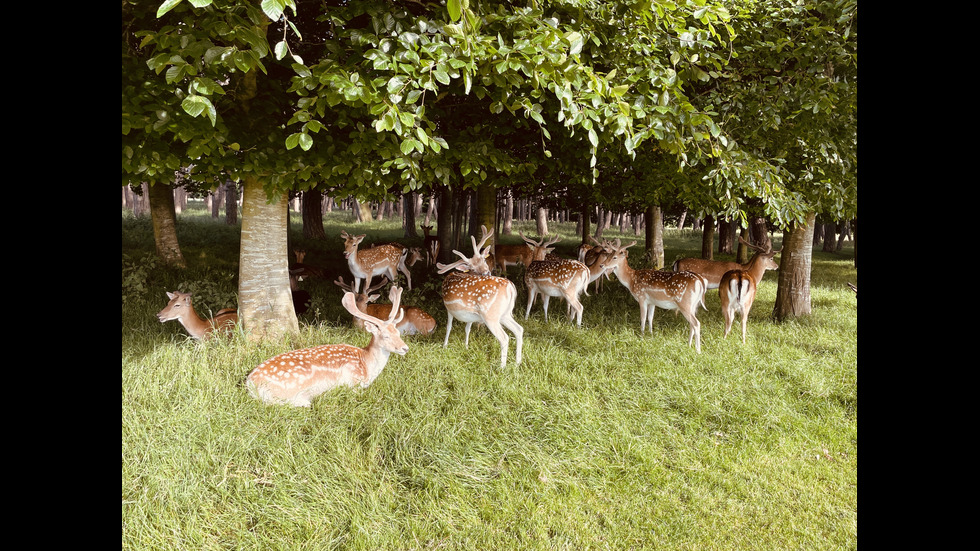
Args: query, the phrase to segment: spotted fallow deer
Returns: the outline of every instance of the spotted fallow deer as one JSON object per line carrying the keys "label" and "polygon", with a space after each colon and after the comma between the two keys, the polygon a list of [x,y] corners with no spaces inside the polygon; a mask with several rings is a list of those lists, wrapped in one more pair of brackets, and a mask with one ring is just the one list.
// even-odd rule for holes
{"label": "spotted fallow deer", "polygon": [[587,287],[589,283],[590,271],[584,263],[569,259],[534,261],[528,266],[524,276],[528,291],[527,307],[525,319],[527,319],[537,294],[542,294],[543,307],[546,321],[548,317],[548,305],[551,297],[557,297],[564,298],[575,313],[573,317],[577,320],[577,325],[581,326],[584,308],[579,299],[579,295],[584,293],[588,296]]}
{"label": "spotted fallow deer", "polygon": [[742,344],[746,343],[747,320],[755,298],[757,287],[756,279],[750,272],[743,270],[730,270],[723,275],[719,286],[719,291],[721,302],[721,307],[725,323],[724,338],[728,336],[733,324],[736,312],[740,313],[741,321]]}
{"label": "spotted fallow deer", "polygon": [[354,279],[354,287],[355,291],[359,290],[361,281],[364,280],[365,288],[369,287],[373,277],[377,275],[387,275],[391,281],[397,281],[399,265],[403,263],[408,251],[406,247],[399,245],[386,244],[358,251],[358,246],[367,234],[354,236],[348,235],[346,231],[342,231],[341,236],[345,241],[345,250],[344,254]]}
{"label": "spotted fallow deer", "polygon": [[645,332],[645,326],[649,323],[651,332],[653,331],[652,320],[656,307],[679,311],[689,323],[691,330],[689,341],[689,347],[693,341],[697,352],[701,353],[700,338],[700,323],[696,316],[697,306],[702,305],[707,283],[703,276],[689,271],[672,272],[650,269],[632,269],[628,263],[628,248],[636,244],[636,241],[622,248],[617,240],[614,253],[606,262],[620,281],[630,292],[639,303],[641,320],[641,333]]}
{"label": "spotted fallow deer", "polygon": [[450,272],[445,278],[442,288],[443,301],[448,313],[447,330],[443,347],[447,346],[454,318],[465,323],[465,344],[467,348],[471,324],[482,322],[497,339],[501,348],[501,369],[506,366],[509,337],[503,329],[505,327],[513,333],[516,339],[515,364],[520,365],[523,345],[523,327],[516,322],[513,315],[517,294],[516,286],[507,279],[490,275],[490,269],[486,259],[491,247],[482,248],[491,235],[485,226],[481,226],[482,236],[479,243],[471,236],[474,254],[471,258],[456,250],[452,251],[462,259],[450,264],[437,264],[438,274]]}
{"label": "spotted fallow deer", "polygon": [[212,319],[206,320],[201,318],[193,307],[191,294],[177,291],[166,293],[169,299],[168,304],[156,315],[161,323],[173,320],[177,320],[185,328],[192,338],[202,340],[209,338],[215,331],[228,332],[238,323],[237,309],[229,308],[219,310]]}
{"label": "spotted fallow deer", "polygon": [[408,347],[399,334],[396,326],[402,315],[399,306],[402,288],[392,286],[390,297],[393,307],[387,319],[381,319],[361,312],[357,307],[354,293],[345,293],[341,304],[354,316],[363,319],[366,330],[372,335],[369,344],[363,348],[347,344],[328,344],[283,353],[266,360],[249,373],[246,380],[246,386],[250,395],[268,404],[284,404],[301,407],[309,407],[313,399],[331,389],[341,386],[366,388],[377,378],[386,366],[391,353],[406,355]]}
{"label": "spotted fallow deer", "polygon": [[775,270],[779,268],[773,257],[782,250],[772,250],[771,245],[768,250],[749,243],[739,236],[739,242],[756,251],[745,265],[735,262],[721,261],[693,258],[685,258],[677,260],[673,265],[673,271],[677,272],[684,271],[691,271],[704,276],[707,280],[709,289],[718,288],[723,275],[727,272],[733,270],[741,270],[751,273],[756,282],[761,282],[766,270]]}
{"label": "spotted fallow deer", "polygon": [[516,265],[523,265],[526,269],[532,261],[544,260],[547,254],[555,250],[551,246],[561,239],[557,235],[550,239],[544,237],[537,241],[525,237],[522,232],[518,233],[525,243],[520,245],[502,244],[494,246],[490,266],[499,273],[506,274],[507,268]]}
{"label": "spotted fallow deer", "polygon": [[[421,308],[402,305],[404,315],[400,322],[396,325],[401,335],[429,334],[433,333],[437,325],[435,319]],[[372,293],[376,290],[383,288],[388,282],[387,277],[383,277],[381,282],[363,291],[355,294],[356,304],[359,310],[371,316],[384,319],[389,317],[393,304],[373,304],[381,295]],[[333,282],[342,289],[348,292],[353,292],[353,286],[344,282],[342,276]],[[363,328],[365,323],[363,319],[354,317],[353,321],[356,326]]]}

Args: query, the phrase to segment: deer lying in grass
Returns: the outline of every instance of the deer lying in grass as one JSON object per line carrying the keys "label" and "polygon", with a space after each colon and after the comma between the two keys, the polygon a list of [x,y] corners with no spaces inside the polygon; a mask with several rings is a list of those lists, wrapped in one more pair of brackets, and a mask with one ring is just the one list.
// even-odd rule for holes
{"label": "deer lying in grass", "polygon": [[387,319],[381,319],[361,312],[357,307],[354,293],[345,293],[341,303],[352,315],[363,320],[365,329],[372,334],[368,346],[362,348],[346,344],[329,344],[287,352],[270,358],[258,366],[247,376],[246,386],[251,396],[269,404],[285,404],[301,407],[309,407],[312,400],[321,394],[338,386],[367,387],[378,377],[385,367],[391,353],[405,355],[408,350],[396,327],[402,316],[399,306],[402,288],[392,287],[390,297],[393,307]]}
{"label": "deer lying in grass", "polygon": [[[359,293],[353,291],[353,286],[344,282],[342,276],[333,282],[342,289],[355,294],[355,302],[360,311],[372,316],[384,319],[389,317],[393,304],[373,304],[381,295],[371,293],[383,287],[388,283],[387,277],[383,277],[381,282]],[[401,335],[430,334],[435,330],[437,323],[433,317],[420,308],[412,306],[401,306],[404,313],[403,318],[396,325]],[[363,319],[354,317],[354,325],[363,328],[365,323]]]}
{"label": "deer lying in grass", "polygon": [[237,309],[228,308],[219,310],[212,319],[208,320],[203,319],[198,315],[193,306],[191,293],[173,292],[175,293],[166,292],[170,302],[156,315],[161,323],[173,320],[178,320],[192,338],[201,340],[209,338],[215,331],[228,332],[238,323]]}

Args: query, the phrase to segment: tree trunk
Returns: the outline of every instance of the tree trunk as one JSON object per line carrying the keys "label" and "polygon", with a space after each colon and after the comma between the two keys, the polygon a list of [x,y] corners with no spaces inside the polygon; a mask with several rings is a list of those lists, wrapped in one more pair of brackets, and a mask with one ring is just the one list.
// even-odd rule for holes
{"label": "tree trunk", "polygon": [[326,237],[323,225],[322,196],[322,192],[313,189],[302,192],[301,207],[302,211],[303,231],[303,238],[325,240]]}
{"label": "tree trunk", "polygon": [[239,318],[250,339],[254,341],[274,340],[286,335],[295,335],[300,330],[292,301],[288,269],[287,223],[289,196],[284,194],[269,203],[262,185],[253,175],[244,179],[241,243],[239,277]]}
{"label": "tree trunk", "polygon": [[735,241],[735,224],[728,220],[723,220],[719,222],[719,254],[732,254],[734,250]]}
{"label": "tree trunk", "polygon": [[537,210],[536,223],[536,227],[538,236],[548,236],[548,225],[547,223],[548,209],[540,206]]}
{"label": "tree trunk", "polygon": [[679,217],[678,224],[678,228],[679,230],[683,229],[688,210],[687,208],[684,208]]}
{"label": "tree trunk", "polygon": [[237,185],[234,181],[228,180],[225,185],[225,207],[226,211],[225,216],[225,221],[227,225],[236,225],[238,222],[238,194]]}
{"label": "tree trunk", "polygon": [[418,237],[418,233],[416,229],[416,206],[418,193],[413,190],[408,193],[403,195],[402,199],[403,203],[404,235],[405,239],[414,239]]}
{"label": "tree trunk", "polygon": [[811,213],[807,217],[804,226],[794,226],[785,234],[781,250],[780,267],[778,271],[778,288],[773,313],[774,318],[778,321],[811,314],[810,283],[815,215]]}
{"label": "tree trunk", "polygon": [[154,234],[157,255],[166,265],[185,269],[186,263],[181,252],[176,233],[176,219],[173,188],[166,184],[159,183],[149,186],[145,193],[149,204]]}
{"label": "tree trunk", "polygon": [[[478,240],[481,236],[481,226],[485,226],[490,232],[496,232],[496,207],[497,191],[495,187],[488,183],[482,183],[477,188],[475,193],[473,214],[470,225],[470,235],[475,236]],[[496,244],[497,240],[495,235],[492,243]]]}
{"label": "tree trunk", "polygon": [[440,246],[438,262],[446,264],[450,263],[456,258],[453,253],[452,228],[452,216],[454,199],[453,195],[453,191],[450,186],[443,185],[438,187],[437,214],[437,235]]}
{"label": "tree trunk", "polygon": [[510,190],[508,190],[504,208],[502,235],[508,235],[512,234],[513,219],[514,213],[514,200]]}
{"label": "tree trunk", "polygon": [[772,248],[772,244],[766,220],[764,217],[758,216],[752,219],[750,223],[750,232],[752,236],[751,244],[761,247],[765,250],[769,250]]}
{"label": "tree trunk", "polygon": [[647,256],[650,260],[653,268],[658,270],[664,267],[663,221],[662,216],[662,210],[660,205],[649,205],[646,211],[646,242]]}
{"label": "tree trunk", "polygon": [[[747,264],[750,256],[748,247],[739,240],[737,248],[736,262],[743,264]],[[749,242],[749,232],[748,228],[742,228],[740,232],[740,236],[744,241]]]}
{"label": "tree trunk", "polygon": [[715,229],[715,223],[713,215],[706,215],[704,219],[702,231],[702,259],[713,260],[713,245]]}

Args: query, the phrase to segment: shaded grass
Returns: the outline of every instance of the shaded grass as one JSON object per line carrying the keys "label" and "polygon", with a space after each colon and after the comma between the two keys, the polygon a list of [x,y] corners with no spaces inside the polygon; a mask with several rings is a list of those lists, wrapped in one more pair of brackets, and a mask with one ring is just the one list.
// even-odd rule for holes
{"label": "shaded grass", "polygon": [[[736,334],[725,340],[717,293],[710,293],[700,317],[704,342],[702,355],[687,346],[687,325],[680,316],[658,310],[652,334],[640,335],[638,306],[617,281],[608,282],[602,292],[586,298],[583,328],[568,322],[563,304],[553,302],[547,324],[538,303],[525,321],[523,293],[514,309],[525,330],[524,363],[514,367],[512,340],[508,365],[500,371],[498,342],[483,328],[474,328],[468,349],[458,324],[443,349],[445,313],[436,294],[439,277],[412,276],[424,284],[406,295],[429,310],[440,324],[434,336],[407,338],[410,354],[392,358],[383,374],[365,391],[340,390],[322,395],[308,408],[267,407],[250,399],[242,387],[244,376],[261,361],[284,350],[328,342],[367,343],[367,334],[353,330],[339,303],[341,291],[329,283],[311,288],[319,305],[298,336],[271,343],[250,343],[241,335],[205,343],[190,341],[176,323],[161,324],[151,315],[164,305],[162,290],[180,282],[195,282],[227,268],[200,267],[195,234],[227,232],[220,224],[187,221],[180,238],[191,267],[181,273],[153,270],[143,295],[124,286],[122,368],[122,548],[127,549],[651,549],[837,549],[857,547],[857,482],[856,297],[842,285],[857,278],[848,261],[814,255],[813,316],[776,324],[769,317],[775,295],[775,277],[770,273],[760,288],[745,347]],[[123,220],[124,257],[152,253],[152,233],[135,240],[140,222]],[[334,258],[340,239],[318,244],[319,260]],[[677,249],[669,240],[668,253],[685,248],[687,237],[679,236]],[[398,228],[377,241],[401,240]],[[211,236],[213,242],[234,244],[234,238]]]}

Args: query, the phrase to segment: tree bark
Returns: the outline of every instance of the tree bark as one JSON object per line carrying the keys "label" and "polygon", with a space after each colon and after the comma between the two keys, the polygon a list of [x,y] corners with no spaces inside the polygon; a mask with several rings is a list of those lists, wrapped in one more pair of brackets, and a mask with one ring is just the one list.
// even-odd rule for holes
{"label": "tree bark", "polygon": [[225,221],[226,225],[236,225],[238,222],[238,192],[237,185],[234,181],[228,180],[225,185],[225,208],[226,212]]}
{"label": "tree bark", "polygon": [[773,313],[774,318],[778,321],[811,314],[810,280],[812,263],[813,236],[815,220],[815,215],[811,212],[802,226],[794,226],[785,234],[781,250],[780,267],[778,271],[778,288]]}
{"label": "tree bark", "polygon": [[734,223],[728,220],[721,220],[718,225],[719,227],[719,254],[732,254],[734,250],[736,229]]}
{"label": "tree bark", "polygon": [[437,235],[440,246],[438,262],[446,264],[451,263],[455,257],[453,253],[452,228],[452,216],[454,199],[453,194],[453,190],[448,186],[442,185],[438,186],[437,215]]}
{"label": "tree bark", "polygon": [[647,256],[650,260],[653,268],[658,270],[664,268],[663,222],[661,205],[649,205],[646,210],[646,242]]}
{"label": "tree bark", "polygon": [[247,176],[244,181],[242,227],[239,275],[239,318],[251,341],[271,340],[298,333],[299,329],[291,294],[288,270],[287,224],[288,208],[288,195],[283,194],[269,203],[262,185],[254,176]]}
{"label": "tree bark", "polygon": [[149,186],[145,193],[149,203],[157,255],[166,265],[185,269],[186,263],[181,253],[176,231],[176,219],[173,188],[166,184],[158,183]]}
{"label": "tree bark", "polygon": [[313,189],[302,192],[301,204],[303,225],[303,232],[304,238],[313,239],[326,240],[325,232],[323,227],[322,192]]}
{"label": "tree bark", "polygon": [[418,193],[413,190],[402,196],[403,206],[404,234],[405,239],[414,239],[418,237],[418,233],[416,229],[416,206]]}
{"label": "tree bark", "polygon": [[713,245],[715,229],[715,221],[713,215],[706,215],[704,219],[702,230],[702,259],[713,260]]}
{"label": "tree bark", "polygon": [[503,219],[502,235],[508,235],[512,234],[514,210],[514,201],[512,193],[508,189],[505,201]]}
{"label": "tree bark", "polygon": [[536,221],[536,227],[538,236],[548,236],[548,225],[547,223],[548,209],[540,206],[537,210]]}
{"label": "tree bark", "polygon": [[[488,183],[483,183],[477,187],[475,195],[473,214],[470,225],[470,235],[475,236],[478,240],[481,236],[481,226],[485,226],[490,232],[496,232],[496,209],[497,191],[495,187]],[[493,244],[497,244],[497,237],[494,235]]]}

